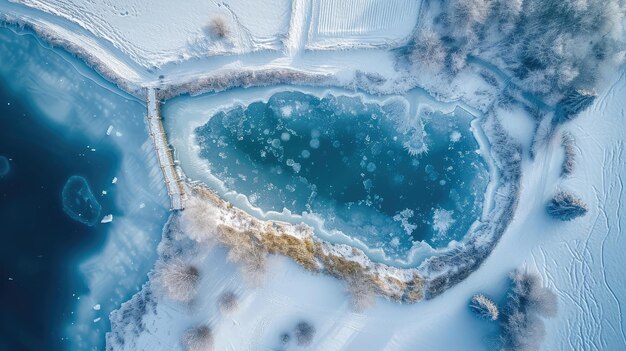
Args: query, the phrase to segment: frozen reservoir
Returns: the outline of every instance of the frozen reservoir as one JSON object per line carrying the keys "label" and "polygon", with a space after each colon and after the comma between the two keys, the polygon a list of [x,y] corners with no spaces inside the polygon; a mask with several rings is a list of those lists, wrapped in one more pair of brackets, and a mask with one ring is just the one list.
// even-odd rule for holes
{"label": "frozen reservoir", "polygon": [[[471,130],[472,116],[459,108],[450,114],[423,108],[413,114],[410,101],[400,96],[379,101],[358,95],[354,96],[332,93],[319,95],[297,91],[274,91],[265,99],[244,101],[199,113],[205,117],[192,116],[194,112],[176,106],[166,110],[166,119],[180,118],[188,123],[168,121],[171,136],[181,158],[183,168],[191,178],[205,181],[227,197],[245,196],[246,201],[261,213],[276,213],[317,218],[320,231],[335,234],[339,232],[363,243],[369,248],[382,249],[388,257],[401,258],[414,246],[427,244],[435,249],[446,247],[451,240],[461,240],[473,222],[480,218],[484,194],[489,178],[486,164],[478,152],[479,146]],[[181,133],[171,128],[186,128],[188,147],[176,145]],[[188,167],[185,149],[196,154],[191,157],[196,164]]]}

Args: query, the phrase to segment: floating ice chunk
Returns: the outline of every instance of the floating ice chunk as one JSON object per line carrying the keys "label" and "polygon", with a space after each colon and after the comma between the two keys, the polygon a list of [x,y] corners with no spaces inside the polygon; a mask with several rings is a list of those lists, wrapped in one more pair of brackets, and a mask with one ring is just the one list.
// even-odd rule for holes
{"label": "floating ice chunk", "polygon": [[101,309],[101,305],[99,304],[97,304],[93,306],[93,309],[97,311]]}
{"label": "floating ice chunk", "polygon": [[284,141],[289,141],[291,137],[291,136],[292,135],[287,132],[283,132],[281,135],[281,140]]}
{"label": "floating ice chunk", "polygon": [[396,221],[401,222],[401,224],[406,234],[410,236],[417,227],[417,226],[409,222],[409,219],[413,217],[414,215],[414,211],[410,209],[407,208],[394,215],[393,220]]}
{"label": "floating ice chunk", "polygon": [[315,138],[310,140],[309,146],[313,149],[318,149],[320,145],[320,140]]}
{"label": "floating ice chunk", "polygon": [[111,135],[112,132],[114,127],[112,125],[108,125],[110,126],[107,128],[106,134],[107,136]]}
{"label": "floating ice chunk", "polygon": [[92,192],[85,178],[78,176],[71,176],[64,185],[62,192],[63,209],[65,213],[73,219],[89,226],[94,226],[100,215],[101,207]]}
{"label": "floating ice chunk", "polygon": [[111,214],[104,216],[101,221],[101,223],[109,223],[113,221],[113,217],[112,214]]}
{"label": "floating ice chunk", "polygon": [[145,203],[141,202],[143,203],[140,203],[139,208],[141,209],[145,208],[146,204],[145,206]]}
{"label": "floating ice chunk", "polygon": [[293,107],[291,106],[286,105],[281,107],[280,110],[282,116],[287,118],[291,116],[293,112]]}
{"label": "floating ice chunk", "polygon": [[451,211],[439,208],[434,211],[433,220],[433,227],[438,233],[442,235],[446,233],[451,227],[455,221],[453,218],[453,212]]}
{"label": "floating ice chunk", "polygon": [[120,132],[116,132],[116,134],[114,134],[118,137],[121,137],[123,134]]}
{"label": "floating ice chunk", "polygon": [[304,160],[305,159],[309,158],[311,154],[310,151],[306,150],[302,150],[301,152],[301,156]]}
{"label": "floating ice chunk", "polygon": [[367,168],[366,168],[368,172],[374,172],[376,169],[376,165],[372,162],[370,162],[367,164]]}
{"label": "floating ice chunk", "polygon": [[116,178],[115,176],[112,180],[112,184],[116,184],[118,180],[117,176]]}
{"label": "floating ice chunk", "polygon": [[301,169],[301,164],[299,163],[294,163],[292,166],[293,169],[295,173],[299,173]]}
{"label": "floating ice chunk", "polygon": [[101,195],[103,196],[107,194],[107,191],[106,190],[102,190]]}
{"label": "floating ice chunk", "polygon": [[390,242],[390,245],[395,248],[396,248],[400,245],[400,241],[398,237],[394,237]]}
{"label": "floating ice chunk", "polygon": [[453,142],[458,142],[461,138],[462,136],[460,132],[455,130],[455,131],[452,132],[450,136],[450,141]]}
{"label": "floating ice chunk", "polygon": [[10,164],[8,159],[4,156],[1,156],[0,154],[0,177],[4,177],[5,176],[9,173],[10,169]]}

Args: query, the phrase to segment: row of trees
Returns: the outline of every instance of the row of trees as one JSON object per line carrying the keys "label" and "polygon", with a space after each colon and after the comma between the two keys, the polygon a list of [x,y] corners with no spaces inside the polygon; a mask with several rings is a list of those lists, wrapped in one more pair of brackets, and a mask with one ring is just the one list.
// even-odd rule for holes
{"label": "row of trees", "polygon": [[620,37],[625,5],[623,0],[447,0],[440,3],[429,2],[434,20],[419,30],[416,34],[410,57],[415,64],[426,66],[436,71],[445,70],[453,74],[464,66],[468,54],[479,56],[491,61],[512,75],[525,89],[547,95],[553,93],[563,94],[572,89],[593,88],[599,71],[603,65],[611,62],[625,47]]}

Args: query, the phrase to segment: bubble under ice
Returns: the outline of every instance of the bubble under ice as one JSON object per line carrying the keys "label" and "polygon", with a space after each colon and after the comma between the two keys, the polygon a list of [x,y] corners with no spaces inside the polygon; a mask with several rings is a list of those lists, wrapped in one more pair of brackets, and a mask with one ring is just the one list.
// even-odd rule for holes
{"label": "bubble under ice", "polygon": [[71,176],[66,182],[62,191],[63,210],[72,219],[92,227],[100,220],[100,213],[102,208],[93,194],[86,179],[80,176]]}
{"label": "bubble under ice", "polygon": [[0,178],[6,176],[10,171],[10,164],[8,159],[4,156],[0,155]]}

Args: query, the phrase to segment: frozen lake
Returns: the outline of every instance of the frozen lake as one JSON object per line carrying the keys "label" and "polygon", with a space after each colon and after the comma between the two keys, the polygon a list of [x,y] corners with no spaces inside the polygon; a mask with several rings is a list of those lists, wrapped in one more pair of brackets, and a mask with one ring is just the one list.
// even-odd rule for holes
{"label": "frozen lake", "polygon": [[207,105],[220,94],[194,98],[178,98],[164,108],[166,128],[187,176],[206,183],[228,199],[237,202],[243,198],[257,213],[280,213],[294,221],[308,217],[323,219],[319,232],[340,233],[364,243],[368,248],[381,249],[389,257],[403,259],[415,245],[435,249],[445,248],[451,241],[461,241],[471,225],[480,217],[489,175],[470,124],[474,117],[462,109],[440,111],[419,103],[414,95],[375,100],[367,96],[342,93],[317,94],[286,88],[263,91],[267,99],[246,99],[245,94],[255,95],[255,91],[239,89],[230,96],[242,95],[234,103]]}

